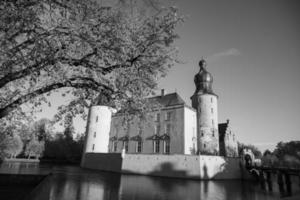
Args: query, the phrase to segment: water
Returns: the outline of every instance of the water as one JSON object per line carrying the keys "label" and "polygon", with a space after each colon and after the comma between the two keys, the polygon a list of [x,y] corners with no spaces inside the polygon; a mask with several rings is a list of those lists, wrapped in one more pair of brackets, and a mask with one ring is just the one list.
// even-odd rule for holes
{"label": "water", "polygon": [[[122,175],[115,173],[102,172],[93,170],[87,170],[72,166],[56,166],[42,165],[30,168],[20,165],[18,167],[18,173],[25,173],[29,174],[30,170],[33,174],[42,173],[46,173],[52,171],[52,175],[50,175],[29,194],[28,199],[37,200],[49,199],[54,200],[109,200],[136,200],[140,199],[145,200],[178,200],[182,199],[189,200],[211,199],[222,200],[258,200],[262,199],[267,200],[280,199],[277,184],[273,182],[273,192],[263,191],[258,183],[247,181],[234,180],[226,181],[210,181],[188,180],[142,176],[130,175]],[[0,169],[0,173],[10,173],[10,170],[17,171],[12,166],[2,165]],[[294,197],[300,195],[299,184],[293,184],[293,191]]]}

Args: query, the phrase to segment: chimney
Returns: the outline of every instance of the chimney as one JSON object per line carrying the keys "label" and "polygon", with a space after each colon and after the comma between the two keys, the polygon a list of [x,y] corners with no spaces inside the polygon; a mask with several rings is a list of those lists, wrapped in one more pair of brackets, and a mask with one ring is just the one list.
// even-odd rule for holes
{"label": "chimney", "polygon": [[165,94],[165,90],[163,89],[161,89],[161,96],[163,97]]}
{"label": "chimney", "polygon": [[226,120],[227,124],[229,124],[229,119]]}

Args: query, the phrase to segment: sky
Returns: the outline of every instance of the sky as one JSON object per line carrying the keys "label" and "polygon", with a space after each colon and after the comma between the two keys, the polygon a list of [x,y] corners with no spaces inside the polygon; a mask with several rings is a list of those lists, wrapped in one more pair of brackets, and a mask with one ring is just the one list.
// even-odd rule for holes
{"label": "sky", "polygon": [[219,96],[218,106],[219,112],[219,123],[225,122],[228,118],[240,142],[256,144],[260,149],[271,148],[271,150],[278,141],[300,140],[300,131],[298,126],[300,122],[300,29],[300,1],[292,0],[228,0],[224,1],[214,0],[173,0],[181,13],[186,16],[186,22],[177,28],[180,38],[177,43],[180,51],[180,58],[185,64],[179,64],[172,68],[166,78],[160,81],[160,86],[170,92],[177,91],[188,104],[195,89],[193,78],[199,69],[198,63],[202,56],[207,60],[207,68],[214,78],[213,88],[215,93]]}
{"label": "sky", "polygon": [[[167,93],[177,92],[183,98],[187,104],[191,105],[190,97],[194,94],[195,86],[193,80],[194,76],[199,70],[198,63],[202,56],[208,63],[207,69],[214,77],[213,89],[218,96],[219,123],[225,122],[227,118],[239,141],[248,144],[255,144],[260,150],[271,149],[280,141],[300,140],[300,131],[298,125],[300,121],[300,26],[300,1],[294,0],[228,0],[224,1],[218,0],[171,0],[166,4],[176,5],[182,15],[186,16],[185,22],[177,27],[180,38],[176,43],[179,49],[179,57],[183,64],[177,64],[169,70],[167,77],[159,81],[159,89],[165,89]],[[76,119],[75,126],[79,131],[84,131],[85,124]],[[49,117],[49,109],[39,116]],[[62,100],[58,96],[53,106]]]}

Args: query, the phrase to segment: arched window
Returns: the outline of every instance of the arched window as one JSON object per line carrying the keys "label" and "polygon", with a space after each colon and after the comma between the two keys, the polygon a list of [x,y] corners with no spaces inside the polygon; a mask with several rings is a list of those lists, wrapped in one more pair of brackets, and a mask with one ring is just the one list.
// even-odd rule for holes
{"label": "arched window", "polygon": [[112,147],[113,145],[113,150],[111,151],[116,152],[117,152],[117,145],[118,143],[115,139],[112,143],[113,143]]}
{"label": "arched window", "polygon": [[169,140],[165,140],[163,141],[164,147],[164,152],[165,154],[169,154],[170,152],[170,141]]}
{"label": "arched window", "polygon": [[153,140],[153,152],[155,153],[159,153],[160,147],[160,141],[158,140]]}
{"label": "arched window", "polygon": [[128,152],[128,141],[123,141],[123,149],[125,149],[125,152]]}
{"label": "arched window", "polygon": [[142,141],[136,141],[136,153],[141,153],[142,151]]}

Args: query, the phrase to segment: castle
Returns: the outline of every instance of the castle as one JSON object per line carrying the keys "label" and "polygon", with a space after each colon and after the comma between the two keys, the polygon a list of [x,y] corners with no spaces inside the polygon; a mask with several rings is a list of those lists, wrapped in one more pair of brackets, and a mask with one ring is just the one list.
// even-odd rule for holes
{"label": "castle", "polygon": [[192,106],[189,106],[177,93],[165,94],[163,89],[160,96],[149,98],[149,101],[155,102],[160,105],[160,109],[151,112],[146,122],[139,121],[138,116],[125,128],[122,122],[123,118],[122,113],[114,113],[114,109],[100,105],[90,107],[85,148],[85,153],[119,153],[123,152],[129,154],[163,154],[170,155],[174,154],[189,155],[193,155],[197,154],[204,155],[216,155],[228,157],[235,157],[238,155],[237,142],[229,124],[229,120],[225,123],[218,124],[218,97],[213,91],[212,87],[213,81],[213,77],[207,70],[207,65],[206,61],[202,59],[199,63],[200,69],[194,78],[196,89],[191,98]]}

